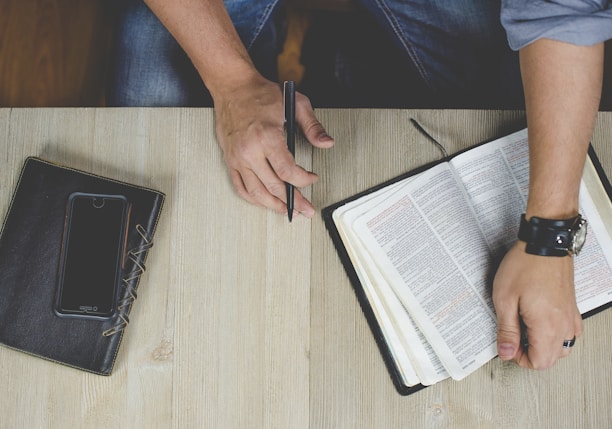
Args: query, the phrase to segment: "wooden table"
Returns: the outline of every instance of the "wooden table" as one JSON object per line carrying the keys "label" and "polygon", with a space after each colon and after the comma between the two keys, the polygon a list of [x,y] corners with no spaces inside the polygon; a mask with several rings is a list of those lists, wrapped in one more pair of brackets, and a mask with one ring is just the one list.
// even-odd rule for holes
{"label": "wooden table", "polygon": [[[234,194],[214,134],[212,109],[0,109],[0,217],[4,217],[24,157],[34,155],[89,171],[157,189],[167,193],[167,201],[127,331],[113,376],[102,378],[0,347],[0,428],[420,428],[425,427],[472,428],[604,428],[612,423],[612,311],[608,310],[585,321],[585,332],[570,356],[548,371],[534,372],[495,359],[461,382],[445,381],[406,398],[397,394],[320,216],[310,220],[298,216],[290,225],[284,217],[248,204]],[[439,150],[424,139],[407,120],[413,116],[452,152],[516,129],[524,124],[523,112],[477,111],[322,110],[317,113],[337,142],[335,149],[322,152],[298,143],[297,162],[321,175],[318,183],[305,191],[318,209],[440,156]],[[612,114],[602,113],[592,140],[608,174],[612,173]]]}

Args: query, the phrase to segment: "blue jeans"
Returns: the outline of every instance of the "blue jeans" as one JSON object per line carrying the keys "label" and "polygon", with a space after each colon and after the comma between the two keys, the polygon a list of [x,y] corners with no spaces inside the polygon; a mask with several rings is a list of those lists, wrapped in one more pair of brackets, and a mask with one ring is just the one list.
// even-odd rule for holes
{"label": "blue jeans", "polygon": [[[365,58],[356,58],[359,48],[342,52],[342,45],[334,57],[334,78],[347,94],[394,93],[388,95],[397,98],[399,93],[405,100],[403,107],[521,108],[523,101],[517,54],[508,48],[504,31],[499,20],[499,1],[480,0],[358,0],[358,13],[367,17],[372,27],[376,27],[393,48],[387,60],[371,62],[366,52]],[[107,100],[109,106],[204,106],[213,104],[199,76],[186,55],[168,32],[141,0],[123,0],[117,29]],[[276,59],[283,42],[282,26],[278,22],[281,0],[225,0],[226,7],[242,40],[259,71],[270,80],[277,80]],[[346,45],[360,38],[347,35]],[[369,101],[365,97],[356,103],[365,107]],[[373,103],[379,108],[384,99],[384,95]],[[416,93],[421,100],[412,100]]]}

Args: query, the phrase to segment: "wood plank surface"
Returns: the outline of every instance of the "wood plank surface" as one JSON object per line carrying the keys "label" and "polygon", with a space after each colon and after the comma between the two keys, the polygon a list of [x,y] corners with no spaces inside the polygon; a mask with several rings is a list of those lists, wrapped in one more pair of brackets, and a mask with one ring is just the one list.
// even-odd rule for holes
{"label": "wood plank surface", "polygon": [[[289,225],[287,218],[247,204],[234,194],[214,134],[214,117],[211,109],[0,109],[0,217],[4,218],[23,158],[33,155],[166,192],[167,199],[113,376],[95,376],[0,347],[0,428],[118,427],[125,428],[607,428],[612,420],[612,351],[610,343],[612,311],[608,310],[585,321],[585,332],[571,355],[546,372],[527,371],[496,359],[460,382],[445,381],[408,397],[398,396],[319,215],[310,221],[299,216]],[[337,143],[332,150],[312,150],[301,139],[297,147],[297,162],[321,175],[318,183],[306,191],[318,209],[424,163],[439,159],[440,151],[420,135],[407,119],[415,118],[451,152],[488,140],[524,125],[523,112],[384,110],[326,110],[316,112]],[[612,145],[609,134],[612,114],[601,113],[593,141],[609,176],[612,172]]]}
{"label": "wood plank surface", "polygon": [[308,385],[310,224],[302,217],[289,224],[286,219],[248,204],[234,195],[213,134],[212,110],[132,109],[0,109],[1,130],[7,130],[0,143],[0,217],[5,215],[19,169],[25,156],[36,155],[81,169],[161,190],[168,196],[131,319],[113,375],[108,378],[87,374],[0,347],[0,428],[33,427],[126,427],[130,428],[273,427],[306,427],[308,423]]}

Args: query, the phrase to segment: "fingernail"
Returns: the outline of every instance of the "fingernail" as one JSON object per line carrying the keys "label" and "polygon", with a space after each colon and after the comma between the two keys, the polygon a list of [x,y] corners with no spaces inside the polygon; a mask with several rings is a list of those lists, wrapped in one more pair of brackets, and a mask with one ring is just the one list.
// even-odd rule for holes
{"label": "fingernail", "polygon": [[503,360],[506,359],[510,359],[514,357],[515,352],[515,348],[513,344],[509,343],[502,343],[498,345],[498,353],[499,357]]}
{"label": "fingernail", "polygon": [[315,210],[310,208],[307,208],[299,213],[308,218],[312,218],[315,214]]}
{"label": "fingernail", "polygon": [[329,141],[333,141],[333,138],[326,133],[325,132],[318,135],[318,141],[323,142]]}

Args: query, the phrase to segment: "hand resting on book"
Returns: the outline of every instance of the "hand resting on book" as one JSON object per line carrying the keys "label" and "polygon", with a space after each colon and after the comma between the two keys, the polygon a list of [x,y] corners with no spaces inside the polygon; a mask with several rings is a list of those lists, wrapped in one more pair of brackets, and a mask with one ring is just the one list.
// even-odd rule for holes
{"label": "hand resting on book", "polygon": [[[576,304],[573,261],[573,257],[549,257],[526,254],[524,242],[517,242],[505,256],[496,275],[493,290],[493,299],[498,319],[498,353],[501,360],[512,360],[522,367],[537,369],[549,368],[560,358],[568,355],[572,349],[563,347],[563,342],[580,336],[582,332],[582,319]],[[527,349],[522,346],[519,314],[525,326],[528,345]]]}
{"label": "hand resting on book", "polygon": [[[603,44],[581,46],[556,40],[540,39],[521,49],[520,60],[525,92],[527,120],[529,131],[530,170],[529,195],[526,210],[526,217],[537,216],[547,219],[565,219],[578,213],[581,177],[596,117],[601,91],[603,64]],[[524,244],[515,244],[503,261],[494,283],[494,302],[498,319],[498,354],[503,359],[514,359],[520,366],[534,368],[547,368],[570,352],[563,343],[580,335],[582,327],[574,291],[574,266],[572,257],[536,256],[526,254]],[[525,325],[528,343],[527,351],[521,349],[518,319],[520,313]]]}

